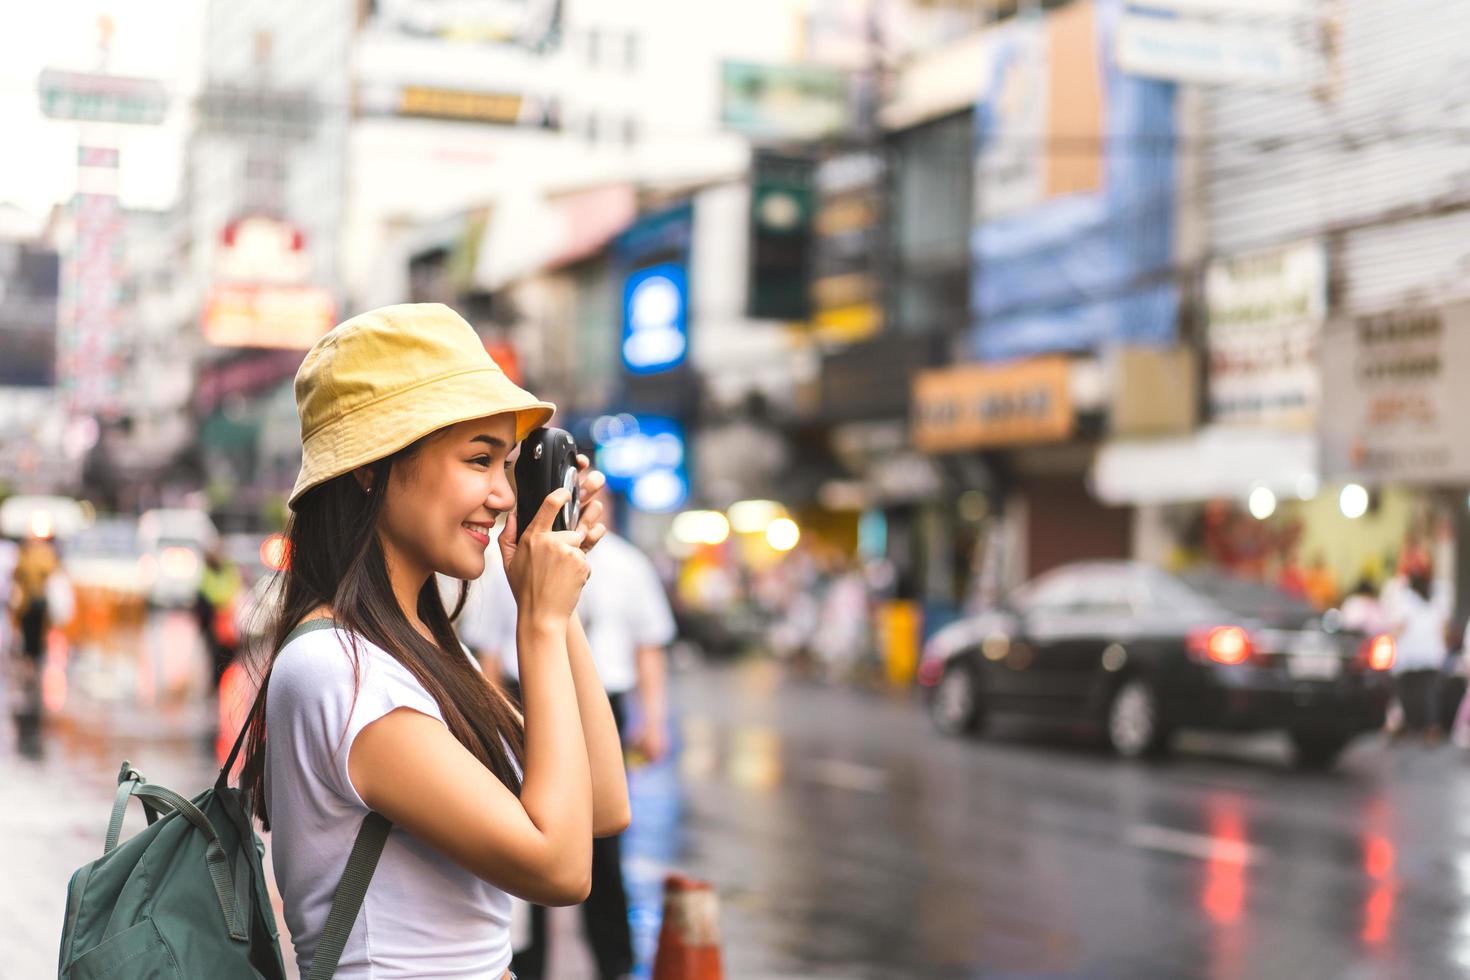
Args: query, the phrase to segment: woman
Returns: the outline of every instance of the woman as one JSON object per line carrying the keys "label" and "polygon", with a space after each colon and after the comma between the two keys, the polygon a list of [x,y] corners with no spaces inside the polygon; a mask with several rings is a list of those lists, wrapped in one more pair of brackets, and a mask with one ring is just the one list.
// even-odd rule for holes
{"label": "woman", "polygon": [[[588,573],[585,553],[603,536],[600,501],[589,502],[575,530],[549,530],[567,490],[553,492],[517,541],[515,498],[506,473],[518,442],[554,410],[508,381],[468,324],[446,307],[432,304],[387,307],[339,324],[307,354],[294,383],[303,436],[303,466],[289,501],[288,549],[269,674],[249,720],[242,784],[273,839],[273,865],[302,976],[308,974],[335,887],[364,816],[377,810],[394,824],[335,976],[508,978],[510,894],[547,906],[576,904],[588,895],[592,838],[624,830],[629,813],[621,750],[610,707],[573,610]],[[482,575],[493,524],[508,519],[498,547],[515,599],[525,721],[472,663],[439,596],[435,572],[468,581]],[[595,496],[603,481],[580,460],[584,493]]]}

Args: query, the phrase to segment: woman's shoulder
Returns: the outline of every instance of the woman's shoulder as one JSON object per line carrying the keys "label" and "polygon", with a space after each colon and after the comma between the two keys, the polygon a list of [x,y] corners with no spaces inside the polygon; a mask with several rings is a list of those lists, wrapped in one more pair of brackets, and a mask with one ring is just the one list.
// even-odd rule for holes
{"label": "woman's shoulder", "polygon": [[316,628],[296,634],[282,647],[271,668],[271,686],[273,691],[280,687],[317,698],[328,697],[344,689],[354,690],[366,679],[406,672],[389,653],[365,637],[333,623],[327,622]]}

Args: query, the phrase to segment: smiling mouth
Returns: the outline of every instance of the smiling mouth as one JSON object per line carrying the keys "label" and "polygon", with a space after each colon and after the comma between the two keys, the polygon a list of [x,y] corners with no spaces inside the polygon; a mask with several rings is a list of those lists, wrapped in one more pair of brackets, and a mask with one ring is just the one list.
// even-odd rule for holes
{"label": "smiling mouth", "polygon": [[488,544],[493,525],[482,524],[471,522],[462,522],[461,527],[469,533],[478,542],[482,544]]}

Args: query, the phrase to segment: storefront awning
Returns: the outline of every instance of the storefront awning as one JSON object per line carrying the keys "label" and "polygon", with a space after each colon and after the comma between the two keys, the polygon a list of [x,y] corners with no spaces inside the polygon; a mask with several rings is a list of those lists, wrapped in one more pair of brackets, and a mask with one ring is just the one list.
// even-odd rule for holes
{"label": "storefront awning", "polygon": [[1101,501],[1114,505],[1178,503],[1223,498],[1245,499],[1256,487],[1266,487],[1281,496],[1314,494],[1320,480],[1319,452],[1315,434],[1232,428],[1205,428],[1185,438],[1116,441],[1105,444],[1098,452],[1093,469],[1093,490]]}

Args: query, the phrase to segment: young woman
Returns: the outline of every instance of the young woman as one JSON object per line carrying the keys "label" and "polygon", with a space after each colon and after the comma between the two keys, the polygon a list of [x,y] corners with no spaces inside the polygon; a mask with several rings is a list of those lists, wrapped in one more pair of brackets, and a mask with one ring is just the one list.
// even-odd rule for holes
{"label": "young woman", "polygon": [[[289,545],[266,684],[250,718],[242,783],[272,837],[273,865],[302,976],[308,973],[335,889],[363,818],[375,810],[394,824],[335,974],[337,978],[508,977],[510,893],[546,906],[579,903],[589,890],[592,838],[621,832],[629,818],[625,777],[614,719],[573,609],[589,572],[585,554],[604,534],[599,500],[586,504],[576,530],[549,530],[568,491],[555,491],[519,537],[508,469],[519,441],[554,410],[508,381],[468,324],[443,305],[385,307],[338,325],[308,353],[295,381],[303,441],[303,467],[290,499]],[[469,582],[483,573],[492,526],[506,520],[497,550],[514,592],[525,720],[479,671],[458,639],[436,584],[435,572]],[[580,459],[583,492],[594,497],[603,480]]]}

